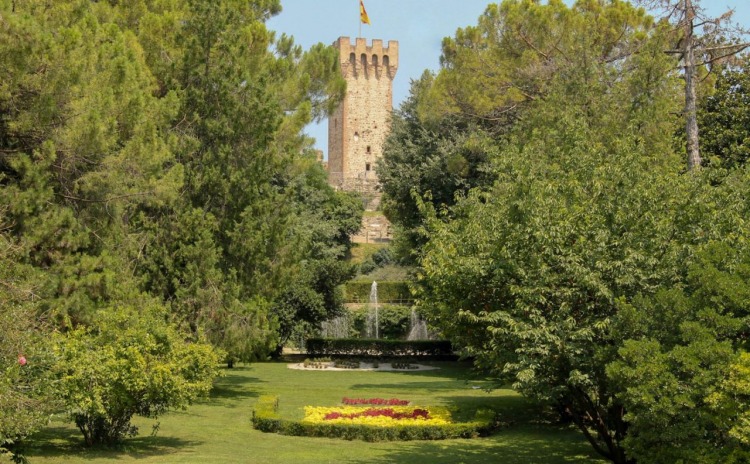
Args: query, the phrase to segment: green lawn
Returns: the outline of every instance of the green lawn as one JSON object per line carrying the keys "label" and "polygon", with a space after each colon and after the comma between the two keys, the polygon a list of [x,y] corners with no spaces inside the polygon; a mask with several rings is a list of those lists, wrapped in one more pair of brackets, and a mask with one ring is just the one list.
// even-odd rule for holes
{"label": "green lawn", "polygon": [[[194,405],[186,411],[170,413],[159,419],[160,427],[157,436],[149,435],[154,421],[138,420],[142,435],[128,440],[120,450],[82,448],[80,433],[71,425],[57,421],[35,440],[36,447],[27,452],[32,464],[82,462],[111,464],[115,462],[162,463],[471,463],[501,462],[509,464],[548,463],[594,463],[599,461],[581,435],[575,429],[546,424],[538,419],[538,412],[534,406],[510,390],[495,390],[490,393],[476,388],[490,385],[483,379],[475,377],[465,365],[457,363],[438,363],[440,370],[414,372],[331,372],[290,370],[282,363],[259,363],[228,370],[219,381],[210,399]],[[515,423],[486,439],[371,443],[328,439],[290,437],[256,432],[250,425],[251,409],[262,394],[279,394],[281,415],[291,418],[301,418],[304,405],[336,405],[344,397],[375,397],[408,399],[418,404],[448,406],[454,410],[454,418],[468,419],[478,406],[489,406],[501,411]]]}
{"label": "green lawn", "polygon": [[351,250],[351,257],[350,262],[353,264],[360,264],[367,259],[373,255],[374,253],[383,248],[386,248],[390,245],[382,243],[353,243]]}
{"label": "green lawn", "polygon": [[369,282],[376,281],[380,282],[383,281],[407,281],[412,279],[411,273],[414,269],[397,265],[385,265],[387,266],[377,268],[370,273],[365,275],[357,275],[352,281],[365,281]]}

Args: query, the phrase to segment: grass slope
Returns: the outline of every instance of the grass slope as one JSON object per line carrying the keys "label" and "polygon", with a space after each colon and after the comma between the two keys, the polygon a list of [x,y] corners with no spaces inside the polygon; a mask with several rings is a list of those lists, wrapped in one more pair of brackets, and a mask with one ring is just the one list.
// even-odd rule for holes
{"label": "grass slope", "polygon": [[[535,407],[511,390],[502,389],[489,392],[472,387],[487,387],[490,383],[474,376],[465,365],[457,363],[436,363],[441,370],[412,372],[327,372],[291,370],[281,363],[260,363],[228,370],[218,382],[209,399],[194,405],[186,411],[167,414],[159,419],[160,429],[156,436],[148,435],[155,421],[138,420],[142,435],[129,440],[119,449],[86,449],[81,446],[81,435],[74,426],[58,421],[34,439],[35,446],[27,454],[32,464],[82,462],[93,463],[218,463],[473,463],[502,462],[507,464],[552,463],[600,463],[582,436],[575,429],[550,425],[534,420],[538,415]],[[478,406],[489,406],[501,411],[514,424],[486,439],[373,443],[329,439],[290,437],[256,432],[250,425],[251,410],[258,397],[264,394],[280,394],[280,412],[288,418],[302,418],[304,405],[336,405],[344,396],[365,398],[374,397],[408,399],[417,404],[442,405],[452,408],[456,420],[469,420]]]}

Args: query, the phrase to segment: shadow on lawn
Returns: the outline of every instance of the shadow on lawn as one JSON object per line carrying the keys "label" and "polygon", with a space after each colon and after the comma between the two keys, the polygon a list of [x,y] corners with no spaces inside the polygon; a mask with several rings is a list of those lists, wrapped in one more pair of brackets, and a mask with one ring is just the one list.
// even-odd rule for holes
{"label": "shadow on lawn", "polygon": [[506,464],[536,464],[598,463],[603,462],[578,432],[567,427],[549,426],[532,426],[528,425],[499,431],[496,435],[485,438],[461,440],[433,441],[428,442],[420,441],[409,442],[393,448],[386,455],[368,461],[372,463],[429,463],[434,464],[485,463],[491,455],[494,461]]}
{"label": "shadow on lawn", "polygon": [[223,370],[223,376],[216,380],[208,398],[201,400],[204,403],[214,403],[218,402],[224,405],[249,398],[256,398],[260,395],[255,388],[255,386],[266,382],[256,377],[250,377],[246,374],[252,369],[249,367],[235,367],[235,368]]}
{"label": "shadow on lawn", "polygon": [[473,420],[478,409],[489,408],[496,412],[500,420],[513,425],[546,422],[550,422],[550,416],[545,409],[523,397],[522,396],[506,396],[440,396],[441,403],[453,410],[452,419],[459,422],[465,422]]}
{"label": "shadow on lawn", "polygon": [[115,447],[106,447],[102,446],[88,447],[84,446],[82,435],[78,430],[70,426],[53,426],[45,429],[33,438],[34,446],[24,451],[32,463],[34,457],[53,457],[69,462],[77,462],[102,458],[113,459],[118,459],[124,456],[139,458],[167,455],[175,452],[176,450],[199,446],[203,442],[186,440],[168,436],[149,436],[147,430],[142,430],[146,435],[126,439],[123,444]]}
{"label": "shadow on lawn", "polygon": [[488,387],[498,388],[502,387],[495,378],[491,377],[485,372],[472,368],[470,363],[464,362],[422,362],[416,361],[415,364],[422,364],[437,367],[437,369],[431,370],[408,370],[410,369],[388,371],[387,373],[396,377],[404,377],[407,382],[409,378],[423,379],[428,382],[432,379],[441,379],[446,382],[459,382],[477,384]]}

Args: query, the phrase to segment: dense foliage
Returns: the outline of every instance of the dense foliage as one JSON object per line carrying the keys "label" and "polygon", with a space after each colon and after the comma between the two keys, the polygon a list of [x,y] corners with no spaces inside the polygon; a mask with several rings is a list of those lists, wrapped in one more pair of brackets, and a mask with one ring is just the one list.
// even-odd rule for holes
{"label": "dense foliage", "polygon": [[[575,423],[598,452],[613,462],[743,462],[750,450],[744,421],[748,413],[746,353],[748,290],[747,262],[750,172],[734,159],[742,147],[742,127],[727,123],[746,110],[737,82],[729,90],[719,81],[712,104],[732,99],[732,105],[716,104],[703,121],[727,142],[714,148],[717,157],[727,157],[726,170],[685,173],[682,149],[670,135],[679,132],[682,91],[675,58],[662,52],[668,48],[671,31],[628,3],[577,1],[571,8],[560,2],[509,0],[488,7],[477,26],[459,30],[454,39],[445,39],[441,71],[434,77],[415,84],[414,100],[405,108],[414,118],[403,134],[392,137],[384,162],[400,165],[404,153],[419,154],[408,161],[428,163],[437,156],[439,139],[423,129],[449,119],[465,122],[453,139],[477,137],[490,184],[453,188],[452,197],[441,192],[436,202],[418,182],[411,211],[404,210],[400,223],[420,235],[418,304],[436,326],[479,365],[527,395],[550,403],[564,419]],[[419,153],[410,140],[430,138],[425,150]],[[399,180],[388,180],[384,192],[400,191]],[[727,71],[724,78],[739,78]]]}
{"label": "dense foliage", "polygon": [[[37,289],[34,284],[36,273],[31,267],[19,265],[16,254],[20,250],[16,242],[0,231],[0,420],[0,455],[8,453],[12,458],[20,459],[19,446],[26,437],[43,426],[57,405],[52,395],[53,377],[51,372],[52,356],[45,344],[50,328],[43,318],[36,316],[32,308]],[[3,212],[0,208],[0,230],[5,228]]]}
{"label": "dense foliage", "polygon": [[745,164],[750,156],[750,55],[744,55],[739,59],[724,66],[716,66],[718,75],[712,92],[704,98],[698,113],[698,120],[701,131],[701,149],[707,165],[711,167],[720,166],[730,169]]}
{"label": "dense foliage", "polygon": [[[87,0],[0,0],[0,285],[2,312],[0,340],[4,375],[0,410],[8,411],[21,401],[46,407],[24,407],[13,422],[2,412],[0,434],[3,444],[22,438],[45,423],[49,394],[57,393],[90,442],[115,442],[127,433],[131,414],[153,416],[207,391],[216,371],[206,368],[220,352],[228,362],[265,358],[283,341],[289,325],[302,320],[313,326],[341,309],[341,292],[337,287],[354,271],[340,262],[350,246],[348,236],[360,225],[362,206],[356,198],[330,189],[302,128],[313,119],[320,119],[337,104],[345,88],[334,49],[319,44],[304,52],[291,38],[267,31],[264,21],[281,10],[279,0],[181,0],[94,2]],[[141,317],[153,325],[133,324],[126,338],[104,330],[124,310],[128,321]],[[58,331],[58,355],[52,355],[47,332]],[[165,368],[155,372],[133,367],[145,361]],[[99,387],[74,391],[86,376]],[[130,363],[129,378],[114,379],[119,368]],[[84,347],[107,346],[86,360]],[[47,377],[59,375],[53,389],[44,389]],[[22,367],[15,359],[23,354],[28,362]],[[110,384],[118,394],[102,394]],[[292,322],[282,317],[292,307]],[[84,399],[83,393],[104,396]]]}
{"label": "dense foliage", "polygon": [[413,82],[409,99],[394,113],[391,130],[385,146],[385,155],[378,164],[378,175],[382,185],[384,213],[397,229],[395,250],[404,262],[414,262],[414,253],[426,240],[423,229],[425,221],[418,208],[418,199],[423,198],[435,205],[453,205],[457,193],[465,193],[472,188],[491,185],[494,177],[490,169],[486,150],[487,136],[478,125],[473,125],[473,130],[468,130],[467,124],[451,116],[435,121],[424,121],[418,115],[418,105],[432,81],[431,75],[425,73],[419,81]]}

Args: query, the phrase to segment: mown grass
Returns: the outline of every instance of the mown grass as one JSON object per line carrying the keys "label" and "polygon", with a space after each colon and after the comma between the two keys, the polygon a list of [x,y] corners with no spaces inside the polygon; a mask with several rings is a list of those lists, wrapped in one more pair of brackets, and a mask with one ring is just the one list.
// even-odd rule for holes
{"label": "mown grass", "polygon": [[382,267],[377,268],[368,274],[362,275],[358,275],[352,280],[357,281],[405,281],[412,280],[411,274],[414,270],[412,268],[395,265],[387,265]]}
{"label": "mown grass", "polygon": [[[34,446],[26,452],[32,464],[84,462],[95,464],[116,462],[162,463],[474,463],[501,462],[510,464],[547,463],[591,463],[600,462],[579,432],[569,427],[548,424],[541,420],[538,408],[511,390],[499,389],[487,392],[488,380],[475,376],[465,365],[458,363],[435,363],[442,369],[433,371],[379,372],[344,371],[340,372],[304,371],[288,369],[284,363],[260,363],[227,370],[214,389],[210,398],[193,405],[186,411],[169,413],[159,419],[159,430],[156,436],[149,435],[154,421],[138,419],[142,435],[128,440],[118,449],[87,449],[83,447],[80,434],[72,425],[56,420],[51,427],[35,437]],[[262,433],[252,429],[250,422],[253,407],[259,395],[279,394],[281,414],[289,418],[302,418],[304,405],[336,405],[345,397],[396,397],[427,405],[443,405],[452,409],[457,420],[469,419],[478,407],[493,407],[513,424],[489,437],[470,440],[461,440],[372,443],[331,439],[293,437]]]}
{"label": "mown grass", "polygon": [[376,252],[381,249],[390,246],[385,243],[352,243],[350,263],[355,264],[360,264],[372,256]]}

